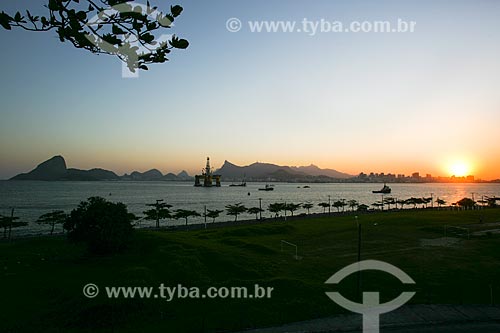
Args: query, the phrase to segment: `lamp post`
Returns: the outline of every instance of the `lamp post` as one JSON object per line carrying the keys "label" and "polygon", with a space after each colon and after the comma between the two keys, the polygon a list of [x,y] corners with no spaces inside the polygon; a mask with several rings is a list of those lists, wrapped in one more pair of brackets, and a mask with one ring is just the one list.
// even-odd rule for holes
{"label": "lamp post", "polygon": [[259,213],[259,219],[262,220],[262,198],[259,198],[259,210],[260,208]]}

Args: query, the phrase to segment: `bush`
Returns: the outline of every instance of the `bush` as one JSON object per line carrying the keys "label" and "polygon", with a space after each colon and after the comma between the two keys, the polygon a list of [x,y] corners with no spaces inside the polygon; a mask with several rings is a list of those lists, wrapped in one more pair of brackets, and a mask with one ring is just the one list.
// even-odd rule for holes
{"label": "bush", "polygon": [[135,219],[134,215],[128,212],[126,205],[122,203],[112,203],[100,197],[92,197],[85,201],[80,203],[78,207],[72,211],[64,225],[64,229],[68,230],[68,238],[73,241],[86,243],[90,253],[97,254],[106,254],[118,252],[126,248],[130,241],[133,231],[132,223]]}

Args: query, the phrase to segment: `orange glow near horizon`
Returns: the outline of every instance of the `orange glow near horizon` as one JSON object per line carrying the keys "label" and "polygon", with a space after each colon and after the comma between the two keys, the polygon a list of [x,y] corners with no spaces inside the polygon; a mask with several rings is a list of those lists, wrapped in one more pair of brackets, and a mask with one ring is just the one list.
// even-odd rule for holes
{"label": "orange glow near horizon", "polygon": [[450,165],[449,168],[450,175],[460,177],[471,175],[471,168],[469,164],[465,162],[461,161],[459,161]]}

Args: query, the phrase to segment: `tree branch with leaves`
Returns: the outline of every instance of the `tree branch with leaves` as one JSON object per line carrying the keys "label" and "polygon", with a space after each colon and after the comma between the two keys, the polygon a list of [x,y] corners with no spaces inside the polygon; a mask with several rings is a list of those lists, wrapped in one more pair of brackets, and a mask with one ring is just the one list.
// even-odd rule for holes
{"label": "tree branch with leaves", "polygon": [[18,28],[28,31],[40,32],[55,31],[61,42],[69,42],[76,48],[83,49],[95,54],[104,54],[117,56],[121,61],[125,62],[132,73],[139,69],[148,70],[148,65],[167,62],[167,55],[174,49],[185,49],[189,46],[189,42],[174,35],[162,41],[162,37],[171,29],[176,18],[182,13],[183,9],[180,5],[171,6],[169,11],[165,13],[159,11],[158,7],[152,7],[148,0],[145,6],[129,0],[47,0],[45,7],[48,12],[44,15],[35,15],[28,10],[11,15],[2,11],[0,15],[0,25],[7,30]]}

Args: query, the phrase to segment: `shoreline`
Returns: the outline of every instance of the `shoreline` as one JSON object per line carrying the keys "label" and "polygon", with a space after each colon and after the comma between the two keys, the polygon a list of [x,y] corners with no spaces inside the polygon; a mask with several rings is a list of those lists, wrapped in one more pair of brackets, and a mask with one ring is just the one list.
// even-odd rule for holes
{"label": "shoreline", "polygon": [[[334,218],[350,216],[354,218],[358,216],[375,215],[386,213],[394,213],[415,211],[422,212],[436,211],[437,212],[454,211],[458,212],[475,210],[478,211],[496,209],[489,207],[481,207],[479,206],[475,209],[464,209],[451,206],[444,206],[439,208],[438,207],[416,208],[381,210],[353,211],[322,213],[301,214],[292,216],[283,216],[258,219],[247,219],[235,221],[219,221],[213,222],[209,221],[200,223],[194,223],[186,225],[179,225],[161,226],[158,228],[150,226],[134,226],[134,230],[149,231],[171,232],[182,231],[189,231],[215,229],[230,227],[262,225],[268,223],[275,223],[293,221],[302,221],[314,219],[329,218]],[[24,239],[62,237],[67,234],[64,232],[55,232],[51,235],[46,233],[28,233],[17,236],[13,233],[11,239],[0,238],[0,242],[10,242]]]}

